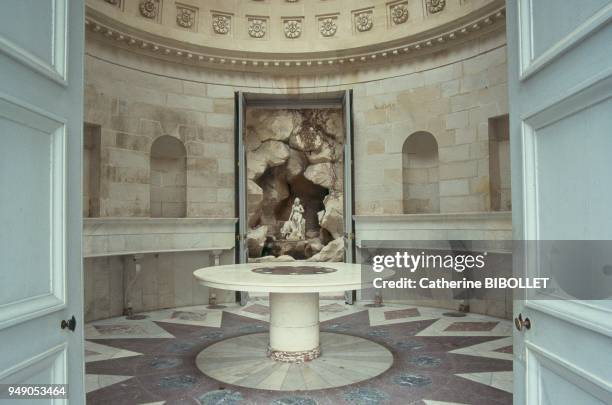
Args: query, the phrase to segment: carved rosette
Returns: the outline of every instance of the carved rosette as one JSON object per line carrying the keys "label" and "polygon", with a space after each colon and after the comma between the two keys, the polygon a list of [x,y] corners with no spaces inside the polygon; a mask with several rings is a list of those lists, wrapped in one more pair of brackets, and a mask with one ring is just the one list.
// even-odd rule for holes
{"label": "carved rosette", "polygon": [[281,362],[294,363],[302,363],[311,361],[321,356],[321,352],[320,347],[311,350],[303,351],[278,351],[272,350],[270,346],[268,346],[267,351],[267,355],[270,359]]}
{"label": "carved rosette", "polygon": [[368,31],[372,29],[373,23],[372,12],[368,11],[365,12],[361,12],[355,15],[355,27],[357,31],[362,32]]}
{"label": "carved rosette", "polygon": [[404,23],[408,20],[409,13],[406,4],[398,4],[391,7],[391,17],[394,24],[398,25]]}
{"label": "carved rosette", "polygon": [[178,25],[184,28],[192,28],[194,24],[195,20],[195,11],[191,9],[183,7],[177,7],[177,15],[176,20]]}
{"label": "carved rosette", "polygon": [[248,31],[249,35],[254,38],[261,38],[265,36],[267,25],[265,20],[261,19],[251,19],[249,22]]}
{"label": "carved rosette", "polygon": [[157,16],[158,11],[158,7],[157,3],[153,0],[144,0],[140,2],[139,8],[141,15],[147,18],[151,19],[155,19]]}
{"label": "carved rosette", "polygon": [[285,20],[283,25],[284,31],[286,37],[292,39],[298,38],[301,36],[302,30],[302,24],[300,20]]}
{"label": "carved rosette", "polygon": [[229,16],[221,15],[214,15],[212,23],[214,32],[218,34],[224,35],[229,33],[231,29],[231,20]]}
{"label": "carved rosette", "polygon": [[326,37],[330,37],[335,35],[337,31],[337,27],[336,18],[328,17],[320,20],[320,25],[319,29],[322,36]]}
{"label": "carved rosette", "polygon": [[437,13],[443,10],[445,6],[446,1],[444,0],[428,0],[428,9],[429,13]]}

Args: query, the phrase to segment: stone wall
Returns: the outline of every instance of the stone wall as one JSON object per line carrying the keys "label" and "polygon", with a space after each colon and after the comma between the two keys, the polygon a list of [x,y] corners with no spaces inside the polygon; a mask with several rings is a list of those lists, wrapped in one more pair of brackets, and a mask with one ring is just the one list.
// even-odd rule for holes
{"label": "stone wall", "polygon": [[[87,57],[86,121],[103,124],[103,160],[114,162],[119,168],[110,167],[103,171],[102,215],[149,215],[147,157],[151,139],[166,133],[184,140],[187,150],[187,216],[233,216],[233,92],[241,90],[254,93],[293,94],[354,89],[354,141],[356,214],[403,214],[403,177],[402,148],[407,138],[415,132],[426,131],[434,136],[438,145],[440,212],[463,212],[486,211],[490,209],[489,130],[488,120],[508,113],[505,33],[499,33],[406,63],[369,71],[298,77],[222,72],[183,66],[139,56],[127,51],[109,51],[107,46],[88,41],[88,47],[97,57]],[[121,62],[119,66],[102,59]]]}
{"label": "stone wall", "polygon": [[[489,120],[508,113],[505,33],[499,31],[469,42],[459,42],[454,47],[395,64],[391,63],[373,69],[347,73],[340,66],[337,71],[323,75],[287,76],[275,74],[273,68],[266,74],[212,70],[156,59],[123,49],[116,49],[94,41],[87,41],[85,122],[99,126],[101,133],[100,216],[150,217],[150,149],[154,140],[165,134],[182,141],[186,149],[186,217],[230,217],[234,215],[234,110],[233,93],[240,90],[253,93],[288,94],[334,92],[352,89],[354,96],[354,176],[356,215],[404,214],[404,186],[408,177],[404,175],[403,146],[410,135],[422,131],[432,134],[438,146],[438,188],[440,213],[474,212],[508,208],[507,160],[499,159],[497,166],[506,173],[499,176],[500,208],[495,208],[491,201],[491,181]],[[95,265],[90,259],[85,262],[86,280],[107,280],[109,268],[117,267],[116,258],[108,258]],[[455,239],[468,239],[463,228],[453,233]],[[95,313],[113,315],[107,304]],[[97,295],[93,302],[90,286],[85,299],[97,305]],[[497,152],[504,154],[503,138]]]}
{"label": "stone wall", "polygon": [[507,93],[506,48],[502,47],[463,61],[401,77],[376,81],[356,88],[354,100],[355,120],[356,210],[359,215],[403,213],[403,185],[406,180],[402,173],[402,148],[407,138],[417,131],[427,131],[434,136],[438,145],[439,171],[439,213],[490,211],[489,184],[489,119],[508,113]]}
{"label": "stone wall", "polygon": [[86,57],[85,123],[101,126],[100,216],[105,217],[139,216],[144,217],[151,215],[150,198],[150,151],[154,140],[164,135],[175,137],[185,145],[187,156],[186,217],[232,217],[234,213],[233,201],[234,173],[233,146],[234,104],[232,92],[211,92],[206,84],[158,76],[116,66],[90,57]]}
{"label": "stone wall", "polygon": [[[174,307],[208,304],[210,290],[194,281],[193,270],[211,265],[211,252],[195,252],[165,253],[87,258],[84,260],[85,312],[85,321],[89,321],[122,315],[126,307],[131,306],[134,313]],[[215,291],[218,302],[234,302],[233,292],[223,291]],[[230,251],[221,256],[221,264],[227,264],[234,260]]]}

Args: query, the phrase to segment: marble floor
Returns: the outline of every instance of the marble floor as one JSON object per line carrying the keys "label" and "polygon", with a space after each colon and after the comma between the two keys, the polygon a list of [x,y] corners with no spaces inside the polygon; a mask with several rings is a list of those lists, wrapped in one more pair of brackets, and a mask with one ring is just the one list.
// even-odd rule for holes
{"label": "marble floor", "polygon": [[196,358],[197,367],[206,375],[216,380],[238,386],[252,388],[282,391],[304,391],[325,389],[353,384],[373,378],[390,368],[393,362],[393,354],[383,346],[370,340],[343,334],[322,332],[320,338],[322,356],[308,362],[297,364],[279,362],[268,358],[265,351],[269,341],[269,333],[259,333],[240,336],[219,342],[205,348]]}
{"label": "marble floor", "polygon": [[[346,305],[340,300],[320,300],[322,345],[337,345],[333,351],[344,350],[335,364],[311,363],[301,368],[274,364],[257,373],[257,361],[266,361],[259,347],[266,339],[269,310],[267,299],[256,297],[247,306],[228,305],[222,309],[208,309],[204,306],[178,308],[147,313],[145,318],[129,320],[121,317],[93,322],[86,325],[86,376],[88,404],[113,404],[294,405],[473,404],[512,404],[512,354],[511,325],[510,321],[474,314],[454,318],[448,310],[401,305],[386,305],[380,308],[372,308],[362,304]],[[229,367],[214,352],[224,344],[235,344],[236,352],[246,353],[236,368]],[[381,348],[377,370],[375,362],[365,365],[359,347],[370,342]],[[385,365],[384,352],[393,356],[392,365]],[[203,352],[212,355],[205,362]]]}

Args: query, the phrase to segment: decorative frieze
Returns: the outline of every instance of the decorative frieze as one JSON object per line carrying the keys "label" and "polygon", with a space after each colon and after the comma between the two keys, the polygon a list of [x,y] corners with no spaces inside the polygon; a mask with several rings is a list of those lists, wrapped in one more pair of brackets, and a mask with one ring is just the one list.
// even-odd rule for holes
{"label": "decorative frieze", "polygon": [[231,16],[222,14],[212,14],[212,24],[213,30],[216,34],[225,35],[229,34],[231,31]]}
{"label": "decorative frieze", "polygon": [[373,27],[373,10],[364,10],[366,11],[361,11],[354,13],[354,22],[355,30],[359,32],[365,32],[371,30]]}
{"label": "decorative frieze", "polygon": [[177,4],[176,7],[176,19],[177,25],[181,27],[186,29],[195,30],[197,18],[197,9],[188,6]]}
{"label": "decorative frieze", "polygon": [[140,12],[143,17],[150,19],[157,20],[160,13],[160,5],[159,0],[141,0],[139,7]]}
{"label": "decorative frieze", "polygon": [[[458,24],[431,32],[426,37],[414,35],[407,37],[401,42],[390,48],[379,49],[377,45],[369,46],[368,50],[340,55],[334,54],[336,51],[323,52],[314,57],[297,60],[274,57],[257,57],[210,54],[204,49],[188,52],[172,43],[163,40],[154,41],[144,36],[125,31],[122,27],[100,21],[90,15],[86,16],[85,26],[88,30],[123,46],[136,47],[141,51],[145,50],[153,55],[159,55],[165,59],[169,58],[196,65],[222,65],[226,68],[245,69],[259,71],[278,67],[304,69],[334,69],[339,65],[360,67],[363,63],[379,63],[384,60],[405,56],[412,57],[424,52],[451,47],[455,40],[462,38],[481,36],[500,29],[505,23],[505,8],[501,7],[484,15],[477,15],[473,18],[463,20]],[[263,39],[267,38],[269,26],[269,16],[246,16],[248,37]],[[338,34],[340,19],[336,13],[316,16],[317,27],[321,38],[328,36],[332,37]],[[361,9],[352,11],[351,25],[354,32],[359,35],[356,16],[365,12],[372,16],[373,9]],[[387,26],[393,26],[391,7],[398,4],[410,4],[405,0],[397,0],[387,5]],[[160,0],[150,0],[158,4],[158,19],[161,12],[162,4]],[[371,19],[366,17],[362,19],[366,23],[364,28],[368,26]],[[230,23],[234,23],[232,14],[226,14],[230,19]],[[224,12],[212,12],[223,16]],[[302,27],[305,20],[301,16]],[[232,33],[230,24],[228,34]],[[219,23],[220,31],[224,30]]]}
{"label": "decorative frieze", "polygon": [[302,33],[302,23],[301,19],[283,19],[283,27],[284,33],[286,38],[293,39],[299,38]]}
{"label": "decorative frieze", "polygon": [[443,10],[445,6],[446,2],[446,0],[427,0],[427,6],[428,12],[432,14],[437,13]]}
{"label": "decorative frieze", "polygon": [[389,9],[390,13],[391,21],[393,25],[399,25],[404,23],[408,20],[409,14],[407,3],[400,3],[398,4],[391,5]]}
{"label": "decorative frieze", "polygon": [[337,16],[329,16],[325,17],[319,17],[319,30],[320,34],[324,37],[331,37],[335,35],[337,31]]}
{"label": "decorative frieze", "polygon": [[265,37],[267,30],[267,22],[265,18],[254,17],[248,19],[248,32],[250,37],[259,39]]}

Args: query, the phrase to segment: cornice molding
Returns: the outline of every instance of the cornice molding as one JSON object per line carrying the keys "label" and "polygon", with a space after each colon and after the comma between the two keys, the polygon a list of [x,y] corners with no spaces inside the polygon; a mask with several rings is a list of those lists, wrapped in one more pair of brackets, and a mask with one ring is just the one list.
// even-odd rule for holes
{"label": "cornice molding", "polygon": [[312,71],[356,70],[371,65],[392,63],[421,56],[453,47],[459,44],[500,30],[505,27],[505,6],[470,14],[466,18],[458,19],[430,30],[396,40],[374,44],[366,47],[296,54],[253,53],[197,46],[152,34],[123,24],[87,6],[85,23],[88,39],[93,40],[155,58],[173,62],[215,69],[256,72],[296,74]]}

